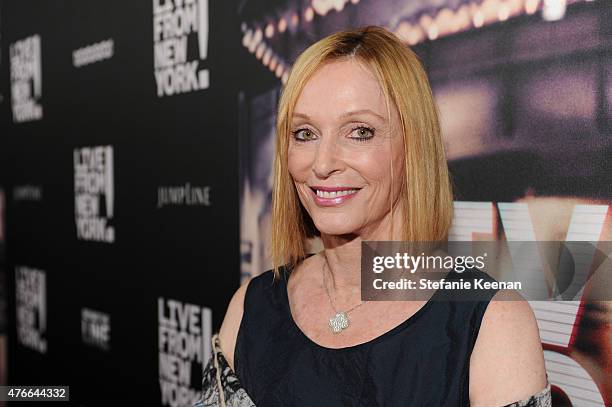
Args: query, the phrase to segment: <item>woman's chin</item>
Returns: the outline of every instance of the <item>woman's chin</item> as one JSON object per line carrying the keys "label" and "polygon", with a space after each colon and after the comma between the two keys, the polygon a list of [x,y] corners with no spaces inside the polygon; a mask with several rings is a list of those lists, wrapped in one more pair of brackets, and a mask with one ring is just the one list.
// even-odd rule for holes
{"label": "woman's chin", "polygon": [[344,224],[342,225],[337,225],[326,223],[324,224],[315,224],[317,228],[321,234],[330,235],[346,235],[355,234],[356,228]]}

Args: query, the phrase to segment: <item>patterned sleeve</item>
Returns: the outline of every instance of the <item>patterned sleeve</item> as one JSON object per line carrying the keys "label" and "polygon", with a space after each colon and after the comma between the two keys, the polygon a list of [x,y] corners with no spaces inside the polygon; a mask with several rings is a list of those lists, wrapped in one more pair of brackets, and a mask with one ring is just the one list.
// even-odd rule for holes
{"label": "patterned sleeve", "polygon": [[202,390],[199,400],[195,403],[193,407],[255,407],[255,405],[246,392],[241,386],[238,378],[229,365],[220,348],[218,332],[211,338],[213,353],[205,366],[203,371]]}
{"label": "patterned sleeve", "polygon": [[550,383],[547,379],[547,384],[545,388],[539,392],[533,395],[527,399],[521,400],[505,406],[503,407],[552,407],[551,392],[551,388]]}

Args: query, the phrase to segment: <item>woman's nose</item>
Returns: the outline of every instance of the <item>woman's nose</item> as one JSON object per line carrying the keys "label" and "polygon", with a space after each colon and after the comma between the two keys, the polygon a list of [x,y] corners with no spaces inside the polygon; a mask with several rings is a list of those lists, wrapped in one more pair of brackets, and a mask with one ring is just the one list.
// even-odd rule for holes
{"label": "woman's nose", "polygon": [[339,153],[339,147],[332,137],[322,137],[319,143],[318,143],[316,152],[312,167],[313,172],[320,178],[325,178],[337,171],[341,170],[342,161],[338,155]]}

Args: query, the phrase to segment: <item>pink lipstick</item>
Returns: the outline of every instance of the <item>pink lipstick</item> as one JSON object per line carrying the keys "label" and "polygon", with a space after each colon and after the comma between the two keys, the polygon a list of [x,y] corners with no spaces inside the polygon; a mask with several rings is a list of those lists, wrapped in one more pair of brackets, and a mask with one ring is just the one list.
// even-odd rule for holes
{"label": "pink lipstick", "polygon": [[311,186],[312,195],[316,204],[320,206],[336,206],[342,204],[356,195],[361,188],[339,186],[339,187]]}

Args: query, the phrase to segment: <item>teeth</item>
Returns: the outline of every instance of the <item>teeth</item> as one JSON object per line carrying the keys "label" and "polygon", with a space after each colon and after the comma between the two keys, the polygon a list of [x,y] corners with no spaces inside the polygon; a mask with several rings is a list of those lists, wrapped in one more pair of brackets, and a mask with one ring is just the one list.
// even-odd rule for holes
{"label": "teeth", "polygon": [[349,189],[351,190],[331,191],[326,191],[316,190],[316,193],[318,197],[327,198],[334,198],[349,195],[354,193],[357,192],[357,189]]}

